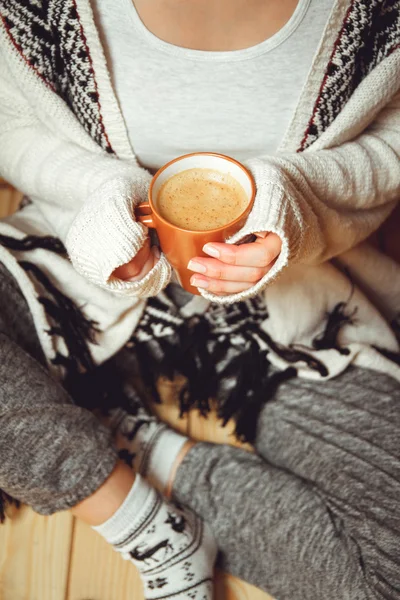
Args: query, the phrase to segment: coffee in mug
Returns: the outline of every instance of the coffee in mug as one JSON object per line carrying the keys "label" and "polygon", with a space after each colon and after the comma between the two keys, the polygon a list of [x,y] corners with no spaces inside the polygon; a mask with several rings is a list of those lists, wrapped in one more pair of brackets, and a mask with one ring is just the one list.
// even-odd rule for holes
{"label": "coffee in mug", "polygon": [[159,190],[156,202],[160,215],[172,224],[183,229],[195,231],[206,231],[218,228],[236,219],[245,210],[249,200],[248,195],[240,183],[229,173],[207,168],[191,168],[177,173],[165,181]]}
{"label": "coffee in mug", "polygon": [[[203,247],[206,243],[224,242],[243,227],[253,206],[256,190],[254,179],[251,174],[242,164],[230,157],[214,153],[203,152],[189,154],[176,158],[165,165],[154,175],[149,188],[148,202],[144,202],[135,208],[135,218],[145,226],[156,229],[161,248],[175,272],[178,280],[187,291],[199,295],[199,290],[190,284],[192,273],[187,267],[189,261],[197,256],[204,256]],[[180,225],[174,223],[178,218]]]}

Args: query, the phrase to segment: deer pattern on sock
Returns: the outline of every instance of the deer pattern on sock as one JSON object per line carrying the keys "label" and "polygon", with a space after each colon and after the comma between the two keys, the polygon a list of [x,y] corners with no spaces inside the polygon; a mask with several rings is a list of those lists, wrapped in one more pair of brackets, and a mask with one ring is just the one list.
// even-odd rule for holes
{"label": "deer pattern on sock", "polygon": [[[154,546],[146,548],[144,544],[134,547],[129,553],[132,559],[136,561],[144,562],[146,565],[150,565],[154,563],[158,563],[165,560],[173,550],[173,546],[168,539],[165,539],[160,542]],[[157,554],[162,554],[162,556],[157,557]],[[160,551],[164,550],[164,552]]]}

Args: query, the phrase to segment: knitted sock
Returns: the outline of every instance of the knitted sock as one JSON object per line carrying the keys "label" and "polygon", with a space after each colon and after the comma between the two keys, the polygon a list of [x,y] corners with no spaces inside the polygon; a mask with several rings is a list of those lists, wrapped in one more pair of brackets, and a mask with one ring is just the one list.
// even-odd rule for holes
{"label": "knitted sock", "polygon": [[166,501],[138,475],[125,501],[112,517],[103,524],[92,528],[103,536],[124,558],[133,562],[140,572],[143,583],[146,600],[157,600],[165,598],[172,600],[212,600],[212,575],[216,554],[216,547],[214,539],[209,528],[195,513],[177,504]]}
{"label": "knitted sock", "polygon": [[113,431],[116,445],[119,451],[120,458],[149,481],[159,491],[164,492],[170,477],[171,470],[180,451],[188,438],[170,429],[167,425],[160,423],[156,417],[147,413],[144,408],[140,408],[135,415],[129,414],[122,409],[116,409],[112,411],[108,420],[108,425]]}

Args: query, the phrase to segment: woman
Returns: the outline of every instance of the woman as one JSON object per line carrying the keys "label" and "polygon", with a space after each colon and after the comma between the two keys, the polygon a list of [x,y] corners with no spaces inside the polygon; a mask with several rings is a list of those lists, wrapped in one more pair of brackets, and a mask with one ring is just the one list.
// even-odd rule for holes
{"label": "woman", "polygon": [[[147,598],[211,598],[210,583],[215,551],[211,530],[219,547],[221,566],[283,599],[326,598],[400,598],[400,539],[399,364],[398,317],[400,305],[399,267],[363,241],[387,218],[398,200],[400,175],[400,2],[393,0],[190,1],[94,0],[1,1],[0,163],[2,174],[30,197],[20,212],[1,223],[1,334],[2,416],[0,485],[6,493],[46,515],[66,508],[88,522],[141,570]],[[230,243],[257,233],[256,243],[211,245],[189,265],[203,297],[192,299],[170,282],[171,272],[166,257],[150,244],[146,229],[133,220],[133,207],[145,198],[151,172],[175,156],[200,149],[222,152],[243,161],[255,177],[258,198],[245,227]],[[192,443],[151,418],[136,395],[144,387],[156,395],[158,374],[187,377],[180,395],[182,410],[196,405],[206,414],[210,397],[215,396],[222,419],[235,418],[238,437],[254,442],[258,456],[229,447]],[[101,408],[107,429],[88,409]],[[119,454],[134,470],[119,461],[109,431],[114,433]],[[170,505],[142,477],[175,501]]]}

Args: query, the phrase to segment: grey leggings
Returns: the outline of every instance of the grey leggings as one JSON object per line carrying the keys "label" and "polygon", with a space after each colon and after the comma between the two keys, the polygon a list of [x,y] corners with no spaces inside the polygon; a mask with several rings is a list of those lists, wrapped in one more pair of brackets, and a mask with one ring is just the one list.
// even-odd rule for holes
{"label": "grey leggings", "polygon": [[259,420],[256,444],[259,457],[229,446],[198,444],[188,454],[178,471],[174,486],[175,498],[191,507],[213,527],[221,552],[220,567],[266,590],[281,600],[361,600],[373,598],[400,599],[400,391],[398,383],[382,375],[353,368],[338,378],[318,386],[310,382],[294,380],[281,385],[274,400],[264,408]]}
{"label": "grey leggings", "polygon": [[[319,384],[296,380],[282,385],[273,401],[264,408],[258,423],[257,446],[258,456],[227,446],[197,444],[188,454],[178,471],[174,489],[175,498],[192,507],[211,524],[220,548],[220,567],[272,593],[280,600],[339,600],[400,599],[400,389],[396,381],[377,373],[351,368],[337,379]],[[47,372],[27,306],[15,282],[0,264],[0,488],[46,515],[73,506],[100,486],[112,470],[117,459],[109,433],[90,412],[75,405],[62,386]],[[122,351],[115,359],[121,363],[129,360]]]}

